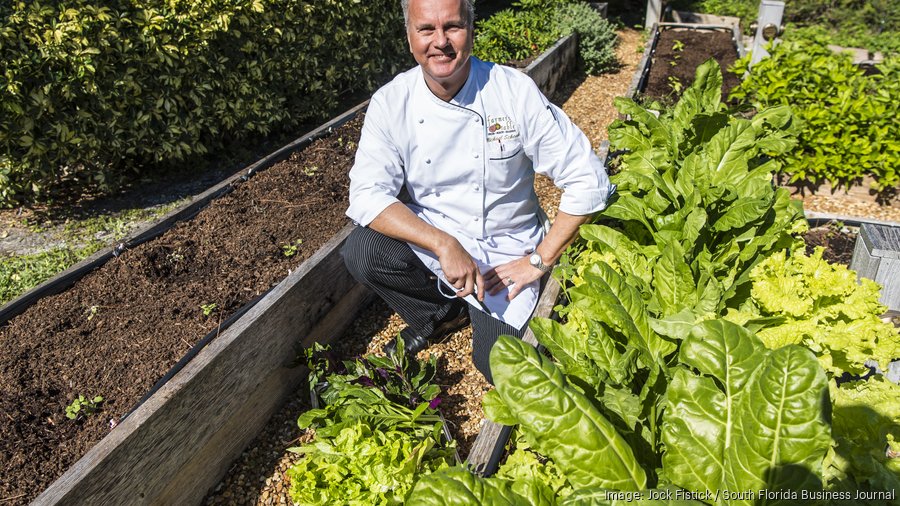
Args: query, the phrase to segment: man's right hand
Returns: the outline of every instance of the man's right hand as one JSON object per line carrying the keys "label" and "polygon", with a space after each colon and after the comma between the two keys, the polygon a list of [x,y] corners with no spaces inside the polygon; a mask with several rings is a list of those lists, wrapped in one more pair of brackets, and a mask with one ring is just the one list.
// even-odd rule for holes
{"label": "man's right hand", "polygon": [[465,297],[477,291],[477,299],[484,301],[484,280],[474,260],[454,237],[428,224],[417,216],[402,203],[397,202],[390,205],[377,216],[369,225],[373,229],[387,236],[413,244],[433,252],[438,258],[445,277],[457,291],[457,297]]}
{"label": "man's right hand", "polygon": [[483,301],[485,292],[484,285],[484,279],[475,262],[469,254],[454,237],[448,236],[447,241],[435,250],[443,272],[447,280],[456,291],[458,297],[465,297],[476,292],[478,300]]}

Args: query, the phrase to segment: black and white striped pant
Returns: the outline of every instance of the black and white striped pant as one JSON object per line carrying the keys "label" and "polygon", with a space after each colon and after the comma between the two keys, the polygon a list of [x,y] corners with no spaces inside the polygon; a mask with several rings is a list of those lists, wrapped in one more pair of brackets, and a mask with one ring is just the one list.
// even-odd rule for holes
{"label": "black and white striped pant", "polygon": [[[435,276],[418,258],[407,243],[386,236],[367,227],[359,226],[351,232],[341,250],[341,254],[348,269],[355,279],[375,292],[397,313],[417,335],[428,336],[449,315],[456,315],[461,309],[468,309],[473,331],[473,363],[489,382],[493,384],[489,361],[489,352],[501,333],[522,338],[526,327],[520,330],[489,315],[480,310],[468,307],[468,303],[458,298],[450,299],[438,292]],[[445,285],[445,293],[453,293],[453,288]]]}

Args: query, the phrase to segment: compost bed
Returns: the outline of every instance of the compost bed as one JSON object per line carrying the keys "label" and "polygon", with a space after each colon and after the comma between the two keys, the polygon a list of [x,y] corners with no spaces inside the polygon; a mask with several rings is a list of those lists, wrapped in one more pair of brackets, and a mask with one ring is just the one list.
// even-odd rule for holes
{"label": "compost bed", "polygon": [[[661,27],[649,67],[649,72],[642,96],[673,103],[680,98],[681,93],[674,90],[671,81],[677,79],[682,91],[693,84],[696,68],[711,57],[719,63],[723,73],[722,94],[725,99],[732,89],[740,84],[740,79],[734,74],[726,71],[738,58],[732,30],[696,29],[669,27]],[[679,50],[675,47],[682,44],[683,48]]]}
{"label": "compost bed", "polygon": [[[0,418],[0,500],[5,504],[24,504],[31,500],[95,445],[188,350],[237,310],[278,283],[349,222],[344,216],[349,184],[347,174],[354,155],[362,120],[360,115],[327,137],[247,180],[233,184],[231,192],[213,201],[190,221],[178,223],[160,237],[124,251],[63,293],[42,298],[0,329],[0,408],[5,416]],[[74,421],[65,418],[65,408],[79,395],[104,397],[100,413]]]}

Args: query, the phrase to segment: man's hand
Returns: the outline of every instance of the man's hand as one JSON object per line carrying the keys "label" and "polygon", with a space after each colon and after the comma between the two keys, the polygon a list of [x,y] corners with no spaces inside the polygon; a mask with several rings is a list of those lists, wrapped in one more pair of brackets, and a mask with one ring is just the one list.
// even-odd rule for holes
{"label": "man's hand", "polygon": [[478,300],[484,301],[485,287],[484,279],[475,262],[456,239],[451,239],[435,251],[437,255],[443,272],[447,280],[456,291],[458,297],[464,297],[476,292]]}
{"label": "man's hand", "polygon": [[496,267],[485,273],[484,277],[485,287],[491,295],[495,295],[505,288],[508,288],[508,294],[507,299],[511,300],[519,294],[524,286],[543,276],[543,272],[530,264],[528,257],[523,257]]}

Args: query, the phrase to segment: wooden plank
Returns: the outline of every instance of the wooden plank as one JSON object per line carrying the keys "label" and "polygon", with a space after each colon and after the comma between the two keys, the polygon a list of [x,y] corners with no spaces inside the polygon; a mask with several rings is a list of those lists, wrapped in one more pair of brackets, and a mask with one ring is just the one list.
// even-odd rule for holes
{"label": "wooden plank", "polygon": [[315,339],[326,342],[339,335],[371,295],[359,287],[346,270],[339,254],[339,247],[354,226],[348,225],[231,327],[205,348],[193,360],[37,498],[33,505],[56,504],[88,505],[97,504],[196,504],[219,479],[230,463],[253,438],[303,378],[303,368],[291,368],[297,343]]}
{"label": "wooden plank", "polygon": [[858,277],[871,279],[883,286],[879,301],[892,311],[900,311],[900,227],[863,223],[860,229],[849,268],[856,271]]}
{"label": "wooden plank", "polygon": [[[369,104],[367,100],[318,127],[232,175],[228,178],[186,201],[153,223],[135,231],[120,243],[126,248],[132,247],[157,237],[173,226],[177,222],[190,219],[217,197],[231,191],[233,184],[258,172],[266,169],[286,158],[291,153],[307,146],[314,140],[325,135],[353,118]],[[120,246],[112,246],[94,254],[28,291],[0,308],[0,326],[28,308],[41,298],[59,293],[67,289],[88,273],[103,265],[114,256],[114,251]]]}
{"label": "wooden plank", "polygon": [[[482,476],[490,476],[496,471],[505,452],[505,448],[511,432],[511,428],[484,419],[480,430],[467,458],[467,465],[476,473]],[[560,292],[560,285],[554,278],[549,277],[546,286],[543,291],[534,312],[534,316],[551,317]],[[538,346],[537,338],[529,327],[522,340],[533,345]]]}
{"label": "wooden plank", "polygon": [[548,96],[553,95],[560,85],[565,77],[569,75],[577,63],[577,57],[578,41],[577,34],[572,34],[562,38],[530,64],[522,71],[533,79],[543,93]]}

